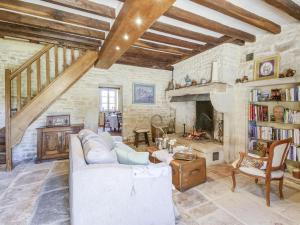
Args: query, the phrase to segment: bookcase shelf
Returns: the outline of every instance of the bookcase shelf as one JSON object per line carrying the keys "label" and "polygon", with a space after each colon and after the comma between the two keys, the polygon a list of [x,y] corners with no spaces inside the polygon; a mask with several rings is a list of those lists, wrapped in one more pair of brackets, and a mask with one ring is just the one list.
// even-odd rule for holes
{"label": "bookcase shelf", "polygon": [[[266,146],[271,146],[269,145],[276,140],[270,140],[271,139],[283,139],[290,136],[292,134],[296,144],[293,143],[291,148],[293,153],[293,159],[300,161],[300,147],[299,143],[300,125],[298,112],[300,112],[300,92],[300,82],[299,78],[291,78],[286,80],[280,79],[265,82],[260,81],[248,83],[246,86],[253,88],[249,94],[248,109],[248,150],[252,150],[251,147],[255,146],[255,142],[265,143]],[[271,121],[271,115],[274,114],[273,108],[278,105],[284,108],[284,122]],[[280,93],[279,95],[281,99],[287,99],[288,101],[272,100],[268,100],[275,89],[280,89]],[[295,184],[300,184],[300,180],[293,177],[291,173],[285,172],[288,182],[295,182]],[[293,97],[289,96],[281,96],[288,93],[288,95],[293,94]],[[295,158],[295,153],[298,156]],[[289,101],[294,99],[296,101]],[[292,90],[287,92],[286,90]],[[296,140],[295,137],[299,137]],[[289,155],[289,156],[291,160],[291,155]]]}

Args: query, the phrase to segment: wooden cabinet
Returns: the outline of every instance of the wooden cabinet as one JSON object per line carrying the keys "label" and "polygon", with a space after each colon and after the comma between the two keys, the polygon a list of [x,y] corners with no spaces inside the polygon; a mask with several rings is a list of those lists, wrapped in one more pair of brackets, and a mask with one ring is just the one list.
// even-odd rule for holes
{"label": "wooden cabinet", "polygon": [[39,163],[43,160],[52,159],[64,159],[68,158],[69,154],[69,135],[78,133],[82,128],[83,130],[83,124],[79,124],[77,125],[73,125],[66,127],[54,127],[50,128],[46,127],[38,128],[37,131],[37,159]]}

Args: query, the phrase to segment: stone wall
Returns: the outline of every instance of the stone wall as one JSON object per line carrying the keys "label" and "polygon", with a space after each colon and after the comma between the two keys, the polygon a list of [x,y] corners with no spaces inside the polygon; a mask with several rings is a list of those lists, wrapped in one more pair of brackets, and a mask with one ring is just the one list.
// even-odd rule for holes
{"label": "stone wall", "polygon": [[[116,64],[108,70],[98,69],[94,68],[90,70],[74,85],[40,116],[27,130],[20,144],[13,149],[13,157],[15,161],[34,158],[36,155],[36,128],[45,125],[47,115],[60,114],[71,114],[71,123],[83,123],[86,115],[90,112],[97,112],[99,108],[99,85],[114,85],[122,87],[123,105],[123,127],[124,125],[123,135],[126,139],[132,137],[132,132],[135,127],[150,127],[150,119],[153,114],[161,114],[167,122],[170,115],[170,107],[165,98],[165,89],[171,77],[171,71],[149,69],[145,68],[121,65]],[[17,41],[0,39],[0,127],[5,126],[4,105],[4,72],[5,68],[15,69],[43,47],[40,45]],[[134,81],[135,83],[155,84],[156,90],[156,104],[152,105],[142,105],[132,104],[132,89]]]}
{"label": "stone wall", "polygon": [[[253,80],[253,67],[255,59],[266,56],[277,54],[281,55],[280,72],[290,68],[297,70],[296,76],[300,76],[300,24],[296,23],[282,26],[282,32],[276,35],[272,34],[257,36],[256,42],[252,43],[248,43],[244,46],[236,46],[231,44],[227,44],[220,46],[181,62],[175,65],[174,78],[177,83],[184,84],[184,78],[187,74],[191,79],[195,79],[199,82],[203,78],[209,80],[211,74],[212,62],[217,60],[220,81],[232,85],[228,90],[233,93],[233,98],[234,106],[231,112],[224,115],[224,155],[227,162],[232,161],[237,157],[239,151],[244,151],[247,147],[247,120],[248,94],[249,88],[242,84],[238,85],[234,84],[235,79],[244,75],[248,76],[250,80]],[[171,103],[176,109],[176,127],[182,129],[182,124],[185,122],[190,130],[193,125],[195,118],[195,103],[191,102],[183,103]],[[246,61],[246,55],[249,53],[254,53],[254,60],[247,62]]]}

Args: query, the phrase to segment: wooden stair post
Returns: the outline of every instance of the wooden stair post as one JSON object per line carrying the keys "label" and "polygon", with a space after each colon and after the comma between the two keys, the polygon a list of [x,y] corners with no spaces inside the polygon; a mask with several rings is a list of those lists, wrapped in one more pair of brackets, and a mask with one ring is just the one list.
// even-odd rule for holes
{"label": "wooden stair post", "polygon": [[5,126],[5,136],[6,156],[6,167],[8,171],[11,171],[12,169],[12,159],[11,138],[11,113],[11,70],[7,69],[5,71]]}

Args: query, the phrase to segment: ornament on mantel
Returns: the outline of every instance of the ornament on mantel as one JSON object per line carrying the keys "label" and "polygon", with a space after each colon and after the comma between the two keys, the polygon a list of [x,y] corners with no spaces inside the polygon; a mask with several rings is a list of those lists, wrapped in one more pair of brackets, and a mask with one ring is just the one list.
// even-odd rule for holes
{"label": "ornament on mantel", "polygon": [[296,71],[297,70],[289,69],[291,68],[288,69],[284,72],[279,74],[279,78],[292,77],[295,75]]}

